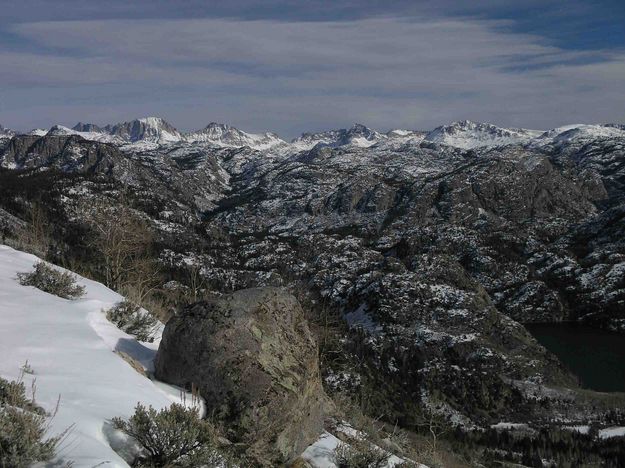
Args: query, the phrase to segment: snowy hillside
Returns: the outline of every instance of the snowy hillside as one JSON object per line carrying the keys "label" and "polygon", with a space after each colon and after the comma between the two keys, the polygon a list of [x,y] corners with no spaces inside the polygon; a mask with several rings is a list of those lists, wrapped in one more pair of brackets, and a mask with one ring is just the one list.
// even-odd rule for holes
{"label": "snowy hillside", "polygon": [[[129,445],[125,436],[111,427],[110,421],[114,416],[130,417],[137,402],[163,409],[175,402],[190,402],[193,398],[179,389],[163,383],[151,380],[135,370],[118,353],[124,353],[133,358],[150,374],[153,370],[153,361],[160,339],[160,334],[154,343],[143,343],[121,331],[107,320],[103,311],[120,301],[122,297],[99,283],[80,277],[77,282],[86,288],[86,294],[78,300],[66,300],[29,286],[22,286],[17,279],[17,273],[30,271],[39,258],[0,244],[0,356],[0,376],[9,380],[23,378],[27,388],[36,381],[36,402],[48,412],[53,413],[60,396],[59,412],[51,419],[50,436],[61,434],[71,427],[66,439],[61,443],[54,466],[71,462],[74,468],[101,466],[128,467],[127,463],[114,448],[121,453],[127,452]],[[333,452],[340,441],[333,435],[326,432],[301,455],[314,468],[335,468]],[[386,466],[390,468],[404,460],[389,453],[390,457]],[[26,362],[33,373],[23,373],[21,369]]]}
{"label": "snowy hillside", "polygon": [[149,370],[152,366],[152,362],[158,343],[140,343],[107,321],[102,311],[122,299],[119,295],[100,284],[80,277],[78,282],[86,287],[86,294],[81,299],[70,301],[49,294],[34,288],[20,285],[16,278],[16,273],[31,271],[37,257],[0,245],[0,356],[0,376],[12,380],[18,379],[22,365],[27,361],[35,374],[25,376],[26,387],[30,389],[30,381],[36,379],[36,401],[47,411],[53,411],[60,395],[59,413],[52,419],[51,434],[58,434],[74,425],[58,454],[61,460],[74,462],[74,467],[91,467],[101,464],[112,467],[127,467],[126,462],[111,448],[110,443],[120,439],[111,428],[108,421],[115,416],[129,417],[138,401],[161,408],[180,401],[180,391],[164,384],[153,382],[136,371],[114,351],[122,351],[135,358]]}

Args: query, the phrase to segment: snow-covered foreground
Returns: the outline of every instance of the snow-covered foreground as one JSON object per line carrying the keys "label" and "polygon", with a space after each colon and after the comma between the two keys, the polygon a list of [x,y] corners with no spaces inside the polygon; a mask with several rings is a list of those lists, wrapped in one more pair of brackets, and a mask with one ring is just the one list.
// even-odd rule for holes
{"label": "snow-covered foreground", "polygon": [[155,383],[138,373],[113,350],[123,351],[139,360],[146,367],[150,369],[158,343],[140,343],[107,321],[102,311],[123,298],[99,283],[78,277],[78,282],[86,287],[86,294],[79,300],[65,300],[31,287],[21,286],[16,278],[16,273],[31,271],[37,257],[0,245],[0,376],[9,379],[18,379],[20,368],[27,360],[35,375],[23,375],[28,389],[32,378],[36,379],[36,399],[39,405],[52,413],[60,396],[59,410],[51,425],[51,434],[57,434],[74,425],[59,451],[59,460],[74,461],[74,467],[92,467],[99,464],[108,467],[127,467],[126,463],[109,445],[109,436],[117,439],[108,422],[114,416],[130,416],[138,400],[159,409],[181,399],[179,390],[160,383]]}
{"label": "snow-covered foreground", "polygon": [[[118,329],[105,318],[104,311],[124,298],[99,283],[77,276],[78,283],[85,286],[86,294],[78,300],[65,300],[32,287],[19,285],[17,273],[31,271],[39,258],[0,244],[0,370],[0,376],[13,381],[22,377],[28,389],[36,381],[36,402],[50,413],[54,411],[60,396],[58,412],[51,422],[50,435],[57,435],[72,427],[60,447],[55,467],[71,460],[73,467],[127,467],[128,465],[110,445],[123,449],[127,444],[123,435],[110,426],[110,419],[116,416],[129,417],[138,401],[161,409],[175,402],[191,402],[191,396],[172,386],[152,381],[135,370],[114,351],[125,353],[137,360],[146,370],[152,370],[160,336],[152,343],[142,343]],[[333,453],[340,440],[326,432],[304,452],[303,456],[314,468],[334,468]],[[392,455],[387,466],[392,467],[404,461]],[[24,373],[20,369],[27,362],[34,374]]]}

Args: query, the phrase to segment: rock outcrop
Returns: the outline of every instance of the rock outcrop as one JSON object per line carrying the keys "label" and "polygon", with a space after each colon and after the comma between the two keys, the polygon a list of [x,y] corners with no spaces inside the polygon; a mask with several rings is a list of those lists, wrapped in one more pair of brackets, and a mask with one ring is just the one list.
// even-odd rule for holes
{"label": "rock outcrop", "polygon": [[205,400],[208,414],[214,421],[221,424],[232,442],[245,444],[247,453],[261,464],[269,466],[288,461],[299,455],[322,431],[327,399],[321,386],[317,346],[308,327],[297,299],[280,288],[257,288],[239,291],[231,295],[189,306],[167,323],[156,360],[156,376],[159,380],[186,387],[195,386]]}

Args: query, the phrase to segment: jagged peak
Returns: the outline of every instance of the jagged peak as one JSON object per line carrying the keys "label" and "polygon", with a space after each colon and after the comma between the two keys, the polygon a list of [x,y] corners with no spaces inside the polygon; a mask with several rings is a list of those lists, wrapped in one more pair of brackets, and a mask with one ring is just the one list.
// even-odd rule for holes
{"label": "jagged peak", "polygon": [[104,133],[105,131],[104,129],[97,125],[91,123],[87,123],[79,122],[77,124],[72,127],[72,130],[80,132],[91,132]]}
{"label": "jagged peak", "polygon": [[207,129],[215,128],[230,129],[234,129],[236,128],[228,124],[215,122],[211,122],[204,128]]}
{"label": "jagged peak", "polygon": [[148,116],[113,125],[106,125],[105,130],[111,135],[120,137],[131,142],[144,141],[149,141],[157,143],[163,143],[179,141],[182,137],[179,131],[172,125],[160,117]]}
{"label": "jagged peak", "polygon": [[363,124],[358,123],[354,123],[350,129],[349,128],[348,132],[370,132],[375,131]]}
{"label": "jagged peak", "polygon": [[156,116],[146,116],[148,117],[144,117],[136,119],[135,120],[146,125],[157,127],[159,126],[163,126],[174,127],[170,124],[164,119],[160,117]]}
{"label": "jagged peak", "polygon": [[77,132],[70,128],[59,124],[55,124],[48,130],[46,134],[49,135],[63,135],[61,136],[69,135],[73,135],[79,132]]}

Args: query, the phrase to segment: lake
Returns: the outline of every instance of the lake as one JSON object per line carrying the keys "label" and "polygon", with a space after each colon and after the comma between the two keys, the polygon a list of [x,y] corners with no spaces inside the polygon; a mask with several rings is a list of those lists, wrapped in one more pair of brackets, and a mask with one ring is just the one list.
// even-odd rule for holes
{"label": "lake", "polygon": [[545,324],[529,324],[525,326],[535,338],[546,348],[556,355],[573,373],[579,377],[583,386],[590,389],[608,392],[625,391],[625,335],[575,323],[549,323]]}

